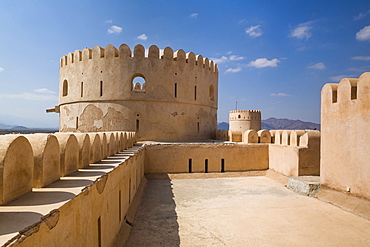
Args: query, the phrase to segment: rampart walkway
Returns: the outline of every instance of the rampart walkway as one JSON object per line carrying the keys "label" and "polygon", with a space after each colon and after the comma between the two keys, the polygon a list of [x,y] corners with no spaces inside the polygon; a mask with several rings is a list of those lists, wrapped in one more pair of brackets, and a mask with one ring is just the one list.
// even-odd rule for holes
{"label": "rampart walkway", "polygon": [[184,174],[185,178],[180,179],[182,175],[169,179],[154,179],[148,180],[136,217],[127,246],[326,246],[370,246],[370,222],[330,204],[322,202],[317,199],[299,195],[289,190],[275,180],[265,176],[222,178],[207,178],[189,179],[189,175],[200,176],[196,174]]}

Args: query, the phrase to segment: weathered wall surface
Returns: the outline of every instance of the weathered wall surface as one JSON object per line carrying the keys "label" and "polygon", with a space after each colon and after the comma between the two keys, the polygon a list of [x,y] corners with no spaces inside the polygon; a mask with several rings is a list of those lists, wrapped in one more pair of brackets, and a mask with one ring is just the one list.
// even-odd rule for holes
{"label": "weathered wall surface", "polygon": [[[269,145],[269,168],[286,176],[320,175],[320,132],[318,131],[285,130],[283,131],[274,131],[273,134],[277,143]],[[281,139],[284,144],[279,144]]]}
{"label": "weathered wall surface", "polygon": [[90,186],[86,187],[79,195],[75,197],[60,208],[46,216],[43,220],[37,223],[33,228],[29,229],[32,233],[21,241],[16,241],[13,246],[58,246],[62,245],[67,246],[111,246],[116,238],[122,224],[126,224],[125,217],[135,194],[143,178],[145,150],[141,150],[130,159],[127,160],[109,173],[103,176]]}
{"label": "weathered wall surface", "polygon": [[327,84],[323,87],[321,95],[322,100],[321,105],[321,130],[322,134],[321,155],[321,184],[340,191],[346,191],[348,189],[355,195],[365,197],[370,200],[370,188],[369,184],[370,178],[370,168],[369,164],[370,156],[370,146],[368,141],[370,137],[369,124],[370,126],[370,73],[363,73],[359,79],[344,79],[338,84]]}
{"label": "weathered wall surface", "polygon": [[[146,146],[145,170],[149,173],[185,172],[205,172],[207,167],[208,172],[235,171],[261,170],[268,169],[268,144],[251,144],[247,145],[237,144],[187,144],[189,145],[174,144],[162,145],[153,144]],[[189,161],[191,168],[189,171]],[[222,161],[224,165],[222,170]]]}
{"label": "weathered wall surface", "polygon": [[0,136],[0,205],[3,205],[12,201],[31,191],[32,190],[33,180],[34,161],[32,148],[29,142],[25,137],[17,135],[6,135],[4,136]]}
{"label": "weathered wall surface", "polygon": [[[20,198],[26,193],[31,192],[33,175],[34,176],[49,184],[48,175],[55,181],[55,175],[59,175],[59,170],[53,166],[59,163],[59,152],[68,149],[68,145],[75,147],[75,143],[70,143],[70,137],[75,138],[74,134],[67,133],[52,135],[43,134],[27,135],[10,135],[0,136],[1,142],[4,146],[0,150],[1,191],[1,204],[8,204],[0,208],[1,219],[0,224],[0,246],[12,238],[5,246],[111,246],[125,221],[127,213],[144,175],[145,148],[139,146],[123,152],[123,142],[128,141],[127,147],[131,148],[134,142],[135,135],[131,133],[109,133],[110,139],[110,150],[116,150],[118,144],[120,153],[115,157],[114,161],[103,161],[109,163],[105,174],[103,165],[91,165],[83,167],[78,173],[64,180],[60,180],[45,188],[40,188],[27,196],[32,199],[29,203],[25,197]],[[62,199],[60,195],[70,195],[71,182],[74,181],[72,188],[81,186],[81,182],[86,183],[90,178],[85,175],[92,171],[96,174],[98,180],[92,180],[88,186],[82,186],[71,199]],[[39,216],[35,221],[26,220],[29,214],[40,214],[40,209],[45,208],[53,209],[49,214],[45,214],[38,223]],[[91,134],[77,139],[81,141],[83,145],[77,145],[77,153],[84,150],[84,144]],[[46,196],[54,191],[52,203],[47,203]],[[56,136],[58,136],[60,144],[66,147],[60,150]],[[20,212],[12,217],[6,215],[13,215],[17,207]],[[15,204],[9,202],[21,198]],[[25,212],[19,209],[24,204]],[[36,160],[35,166],[42,166],[34,169],[34,160]],[[121,140],[124,136],[128,136],[126,140]],[[3,230],[8,226],[4,236]],[[66,203],[55,203],[60,200]],[[31,139],[32,147],[28,140]]]}
{"label": "weathered wall surface", "polygon": [[94,131],[111,131],[124,130],[135,131],[139,140],[173,140],[182,141],[210,139],[215,138],[215,132],[217,128],[218,77],[217,65],[200,55],[196,56],[191,52],[187,54],[182,50],[175,52],[167,46],[161,55],[158,47],[154,46],[149,47],[148,57],[145,57],[145,48],[140,45],[135,46],[133,54],[128,46],[123,44],[117,49],[109,44],[105,49],[96,46],[91,50],[86,48],[82,51],[76,51],[65,56],[61,59],[60,74],[60,130],[85,132]]}

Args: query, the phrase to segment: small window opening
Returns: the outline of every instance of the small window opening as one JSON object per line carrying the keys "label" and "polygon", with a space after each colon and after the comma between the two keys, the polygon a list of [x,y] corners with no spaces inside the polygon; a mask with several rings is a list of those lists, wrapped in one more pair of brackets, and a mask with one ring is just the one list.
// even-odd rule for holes
{"label": "small window opening", "polygon": [[122,201],[121,194],[121,190],[119,190],[119,199],[118,197],[119,203],[119,222],[121,222],[122,218]]}
{"label": "small window opening", "polygon": [[225,160],[223,159],[221,159],[221,172],[225,172]]}
{"label": "small window opening", "polygon": [[197,98],[197,86],[195,86],[194,89],[194,100],[198,99]]}
{"label": "small window opening", "polygon": [[205,173],[208,173],[208,159],[205,159]]}
{"label": "small window opening", "polygon": [[174,86],[174,97],[177,98],[177,83],[175,83]]}
{"label": "small window opening", "polygon": [[191,173],[192,173],[192,159],[189,159],[188,168],[188,172]]}
{"label": "small window opening", "polygon": [[136,132],[139,132],[139,128],[140,124],[139,119],[136,119]]}
{"label": "small window opening", "polygon": [[211,84],[209,88],[209,99],[212,101],[214,101],[214,86]]}
{"label": "small window opening", "polygon": [[357,99],[357,86],[352,86],[351,89],[351,100]]}
{"label": "small window opening", "polygon": [[100,81],[100,98],[103,94],[103,81]]}
{"label": "small window opening", "polygon": [[79,120],[77,116],[76,118],[76,131],[78,128],[78,120]]}
{"label": "small window opening", "polygon": [[241,115],[238,115],[239,120],[241,117]]}
{"label": "small window opening", "polygon": [[81,97],[83,97],[83,82],[81,82]]}
{"label": "small window opening", "polygon": [[199,134],[200,130],[200,122],[198,120],[197,125],[197,131]]}
{"label": "small window opening", "polygon": [[145,88],[146,84],[145,78],[142,76],[137,76],[132,79],[132,91],[139,92],[145,92]]}
{"label": "small window opening", "polygon": [[128,190],[129,194],[128,192],[129,199],[128,197],[129,201],[129,206],[131,203],[131,177],[129,180],[129,190],[128,188],[129,192]]}
{"label": "small window opening", "polygon": [[101,235],[101,219],[99,216],[98,221],[98,246],[101,247],[102,246]]}
{"label": "small window opening", "polygon": [[337,103],[337,91],[332,91],[332,103]]}
{"label": "small window opening", "polygon": [[62,96],[64,97],[68,95],[68,82],[69,81],[65,80],[63,82],[63,92]]}

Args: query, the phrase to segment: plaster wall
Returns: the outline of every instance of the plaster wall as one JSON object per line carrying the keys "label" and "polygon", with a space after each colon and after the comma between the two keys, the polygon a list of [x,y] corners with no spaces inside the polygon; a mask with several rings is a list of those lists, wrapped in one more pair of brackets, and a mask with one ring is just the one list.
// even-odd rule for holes
{"label": "plaster wall", "polygon": [[70,200],[61,207],[44,216],[41,220],[29,228],[26,237],[19,241],[14,241],[13,246],[61,246],[59,245],[68,246],[112,246],[123,224],[126,224],[125,220],[128,210],[141,183],[144,175],[144,164],[145,150],[141,149],[133,156],[125,161],[110,172],[102,176],[91,185],[84,188],[77,196]]}
{"label": "plaster wall", "polygon": [[46,134],[34,134],[32,135],[28,135],[26,136],[32,147],[33,151],[34,161],[33,184],[33,188],[39,188],[44,187],[60,178],[60,148],[58,140],[54,135]]}
{"label": "plaster wall", "polygon": [[342,79],[339,84],[326,84],[323,88],[321,94],[321,130],[322,134],[321,153],[321,184],[339,191],[345,191],[349,190],[352,194],[370,199],[370,188],[368,184],[370,180],[370,168],[369,164],[370,156],[370,146],[368,141],[370,137],[369,127],[370,121],[370,73],[364,73],[357,79]]}
{"label": "plaster wall", "polygon": [[0,137],[0,205],[3,205],[31,191],[32,189],[34,165],[34,159],[31,145],[25,137],[18,135],[5,135]]}
{"label": "plaster wall", "polygon": [[[217,65],[200,55],[196,56],[192,53],[185,54],[182,49],[174,53],[170,47],[165,48],[162,55],[157,46],[150,46],[147,58],[144,47],[140,45],[135,46],[133,54],[128,46],[123,44],[117,49],[110,44],[104,49],[96,45],[92,50],[86,48],[82,51],[76,51],[65,56],[61,59],[60,74],[60,131],[71,131],[83,132],[96,131],[115,131],[119,130],[136,131],[138,140],[173,140],[182,141],[210,139],[215,138],[215,132],[217,128],[218,76]],[[144,79],[145,83],[141,84],[135,83],[138,78]]]}
{"label": "plaster wall", "polygon": [[[313,131],[291,130],[289,133],[290,138],[288,141],[288,133],[284,131],[284,143],[290,143],[290,145],[278,144],[273,144],[269,145],[269,168],[277,172],[286,176],[320,175],[320,138],[321,136],[319,131]],[[275,137],[277,137],[278,132],[274,131]],[[299,146],[296,144],[299,143]]]}
{"label": "plaster wall", "polygon": [[189,159],[191,159],[191,172],[205,172],[206,168],[205,167],[206,161],[208,165],[208,172],[220,172],[222,169],[222,158],[224,161],[224,171],[237,171],[260,170],[268,169],[268,144],[218,144],[187,144],[189,145],[173,144],[164,145],[158,144],[151,144],[146,146],[145,169],[147,173],[178,173],[180,172],[185,173],[189,172]]}

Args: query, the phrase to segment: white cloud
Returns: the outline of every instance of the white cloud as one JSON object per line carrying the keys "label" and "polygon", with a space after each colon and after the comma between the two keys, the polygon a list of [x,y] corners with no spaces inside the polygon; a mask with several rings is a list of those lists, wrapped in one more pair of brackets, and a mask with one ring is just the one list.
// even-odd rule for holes
{"label": "white cloud", "polygon": [[366,61],[370,61],[370,56],[356,56],[351,58],[354,60],[359,60]]}
{"label": "white cloud", "polygon": [[238,72],[242,70],[239,66],[238,68],[230,68],[225,71],[227,73],[234,73]]}
{"label": "white cloud", "polygon": [[338,82],[344,78],[352,78],[355,76],[353,75],[336,75],[338,76],[333,76],[329,78],[331,82]]}
{"label": "white cloud", "polygon": [[198,13],[193,13],[189,15],[191,16],[189,17],[193,18],[197,18],[198,17]]}
{"label": "white cloud", "polygon": [[146,34],[142,34],[138,36],[137,35],[137,39],[144,40],[145,42],[148,38],[148,36]]}
{"label": "white cloud", "polygon": [[323,70],[327,68],[326,67],[324,63],[320,62],[318,63],[317,63],[313,65],[308,67],[308,68],[313,69]]}
{"label": "white cloud", "polygon": [[5,69],[1,67],[0,68],[0,72],[4,71]]}
{"label": "white cloud", "polygon": [[53,94],[57,93],[46,88],[41,88],[39,89],[34,89],[33,91],[40,93]]}
{"label": "white cloud", "polygon": [[228,58],[224,56],[220,57],[222,58],[209,58],[215,63],[219,63],[217,64],[222,63],[228,61]]}
{"label": "white cloud", "polygon": [[232,61],[237,61],[245,59],[244,58],[244,57],[236,55],[232,55],[228,57],[230,58],[229,59]]}
{"label": "white cloud", "polygon": [[104,21],[107,23],[112,23],[114,21],[111,19]]}
{"label": "white cloud", "polygon": [[34,94],[26,92],[25,93],[17,94],[0,94],[0,98],[13,99],[31,100],[36,101],[56,100],[59,98],[55,95],[46,95]]}
{"label": "white cloud", "polygon": [[285,93],[273,93],[269,95],[271,96],[284,97],[288,97],[292,95],[290,95]]}
{"label": "white cloud", "polygon": [[122,32],[122,27],[121,27],[115,25],[111,26],[108,30],[108,33],[111,34],[118,34]]}
{"label": "white cloud", "polygon": [[366,11],[368,12],[358,14],[358,15],[354,17],[355,22],[356,21],[359,20],[363,18],[369,14],[370,14],[370,10]]}
{"label": "white cloud", "polygon": [[269,60],[265,58],[260,58],[253,61],[252,61],[246,66],[258,68],[271,67],[277,67],[279,62],[280,62],[279,60],[275,58],[271,60]]}
{"label": "white cloud", "polygon": [[368,26],[366,26],[358,32],[356,34],[356,39],[360,41],[369,40],[370,40],[370,25]]}
{"label": "white cloud", "polygon": [[297,37],[295,38],[302,39],[307,38],[307,39],[312,36],[312,33],[309,32],[312,27],[311,28],[311,23],[313,22],[305,22],[307,23],[302,23],[297,26],[293,31],[292,29],[291,36],[293,37]]}
{"label": "white cloud", "polygon": [[260,30],[260,25],[255,25],[257,26],[252,26],[246,29],[246,33],[250,36],[253,37],[258,37],[262,35],[263,33],[261,29]]}

